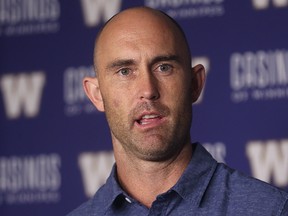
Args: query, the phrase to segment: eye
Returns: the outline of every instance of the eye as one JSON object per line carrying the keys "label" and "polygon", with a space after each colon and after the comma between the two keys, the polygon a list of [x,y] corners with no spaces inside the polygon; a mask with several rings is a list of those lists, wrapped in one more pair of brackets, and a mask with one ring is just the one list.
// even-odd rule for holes
{"label": "eye", "polygon": [[168,64],[160,64],[162,65],[158,66],[157,70],[161,72],[170,72],[172,70],[172,66]]}
{"label": "eye", "polygon": [[131,72],[131,70],[127,68],[123,68],[121,69],[116,73],[118,73],[123,76],[128,76]]}

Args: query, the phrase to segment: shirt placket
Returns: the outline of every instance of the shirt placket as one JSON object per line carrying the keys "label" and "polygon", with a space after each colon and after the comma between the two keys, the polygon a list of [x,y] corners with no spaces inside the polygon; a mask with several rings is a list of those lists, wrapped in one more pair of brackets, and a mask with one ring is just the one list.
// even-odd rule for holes
{"label": "shirt placket", "polygon": [[169,202],[164,196],[160,196],[158,197],[157,197],[156,201],[154,201],[151,208],[150,208],[148,216],[162,216],[166,215],[166,211],[169,204]]}

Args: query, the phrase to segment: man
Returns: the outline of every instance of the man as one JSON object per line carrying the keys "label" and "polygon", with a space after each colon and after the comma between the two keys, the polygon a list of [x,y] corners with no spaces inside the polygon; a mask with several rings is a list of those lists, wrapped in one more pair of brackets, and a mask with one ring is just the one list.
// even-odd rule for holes
{"label": "man", "polygon": [[191,68],[191,57],[187,42],[183,32],[177,23],[162,12],[143,7],[126,10],[118,14],[108,21],[97,37],[94,54],[96,77],[88,77],[83,80],[85,92],[98,110],[105,112],[110,129],[116,163],[105,185],[101,187],[94,197],[74,211],[68,216],[131,215],[259,215],[288,215],[288,194],[260,181],[244,176],[222,164],[218,164],[200,144],[191,144],[190,137],[190,130],[192,115],[192,103],[196,101],[203,86],[205,77],[203,65],[198,65]]}

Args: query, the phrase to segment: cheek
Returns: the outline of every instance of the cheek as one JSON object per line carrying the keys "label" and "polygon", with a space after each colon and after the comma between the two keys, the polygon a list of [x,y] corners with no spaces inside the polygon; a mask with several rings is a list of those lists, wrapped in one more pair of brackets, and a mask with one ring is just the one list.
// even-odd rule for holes
{"label": "cheek", "polygon": [[180,109],[180,110],[184,109],[189,106],[190,107],[192,103],[191,96],[191,85],[186,81],[188,80],[182,81],[181,80],[179,81],[174,83],[174,86],[170,87],[170,91],[169,98],[170,101],[176,109]]}
{"label": "cheek", "polygon": [[190,93],[191,85],[189,85],[188,81],[182,78],[183,79],[178,79],[173,82],[169,87],[170,88],[166,90],[169,91],[171,96],[175,99],[178,100],[182,98],[187,98]]}
{"label": "cheek", "polygon": [[120,100],[119,99],[115,99],[112,101],[112,105],[116,108],[118,108],[120,105]]}
{"label": "cheek", "polygon": [[107,108],[112,109],[116,107],[119,107],[120,105],[121,100],[120,99],[118,94],[117,96],[117,90],[115,89],[111,89],[111,87],[110,87],[106,85],[101,88],[105,90],[104,92],[102,89],[102,96],[106,110]]}

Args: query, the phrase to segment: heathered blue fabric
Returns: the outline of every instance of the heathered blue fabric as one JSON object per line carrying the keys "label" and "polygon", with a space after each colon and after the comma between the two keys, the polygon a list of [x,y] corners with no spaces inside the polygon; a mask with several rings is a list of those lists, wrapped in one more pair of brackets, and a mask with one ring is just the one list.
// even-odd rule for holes
{"label": "heathered blue fabric", "polygon": [[[97,192],[93,198],[79,207],[67,216],[109,216],[113,215],[122,216],[126,216],[130,215],[137,216],[163,216],[161,215],[178,216],[194,215],[201,216],[221,216],[225,215],[238,216],[288,216],[288,193],[263,182],[247,176],[220,163],[217,163],[207,151],[199,144],[194,144],[194,152],[191,161],[181,177],[174,187],[165,193],[158,196],[149,209],[126,194],[121,188],[117,182],[116,175],[116,166],[113,167],[111,174],[106,183]],[[127,197],[131,202],[127,201]]]}

